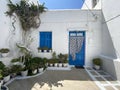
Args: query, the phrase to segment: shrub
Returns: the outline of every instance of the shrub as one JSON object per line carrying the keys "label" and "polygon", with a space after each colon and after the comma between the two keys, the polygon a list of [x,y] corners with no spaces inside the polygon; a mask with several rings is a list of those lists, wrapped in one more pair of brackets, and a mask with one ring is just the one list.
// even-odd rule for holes
{"label": "shrub", "polygon": [[93,59],[93,64],[98,65],[100,66],[102,63],[101,59],[100,58],[97,58]]}
{"label": "shrub", "polygon": [[8,53],[10,50],[7,48],[2,48],[1,50],[0,48],[0,52],[3,53]]}
{"label": "shrub", "polygon": [[16,74],[20,72],[22,70],[22,66],[20,65],[14,65],[12,66],[11,67],[11,73],[16,73]]}
{"label": "shrub", "polygon": [[2,70],[6,67],[5,66],[1,60],[0,62],[0,70]]}

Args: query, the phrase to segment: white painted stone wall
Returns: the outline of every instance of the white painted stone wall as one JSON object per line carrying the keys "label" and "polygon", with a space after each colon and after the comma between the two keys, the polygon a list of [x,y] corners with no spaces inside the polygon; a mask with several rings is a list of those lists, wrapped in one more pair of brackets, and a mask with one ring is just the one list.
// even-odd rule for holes
{"label": "white painted stone wall", "polygon": [[93,0],[85,0],[85,1],[81,9],[84,9],[82,10],[87,9],[87,10],[90,9],[88,10],[95,9],[101,9],[101,0],[98,0],[98,1],[95,7],[93,9]]}
{"label": "white painted stone wall", "polygon": [[[114,50],[115,49],[116,58],[112,60],[114,60],[113,62],[115,63],[111,63],[116,67],[114,67],[116,74],[117,79],[120,80],[120,72],[118,68],[120,68],[120,41],[119,43],[120,39],[120,34],[119,30],[120,22],[120,9],[119,11],[120,6],[120,2],[119,0],[115,2],[114,0],[108,0],[110,1],[102,0],[102,6],[103,16],[105,19],[106,20],[102,23],[105,23],[102,25],[105,25],[106,23],[109,33],[110,33],[110,37],[112,41],[113,45]],[[106,44],[106,47],[110,45],[108,44]],[[112,68],[109,66],[107,67],[105,68]],[[110,73],[113,74],[115,73]],[[111,56],[113,56],[112,54]]]}
{"label": "white painted stone wall", "polygon": [[62,10],[58,11],[52,10],[54,11],[48,11],[41,15],[41,19],[42,23],[41,22],[40,28],[32,33],[32,37],[34,38],[34,42],[30,46],[32,50],[34,55],[37,56],[45,57],[46,56],[50,58],[51,57],[51,53],[38,53],[37,48],[39,45],[39,32],[42,31],[52,31],[53,37],[52,35],[53,40],[52,44],[53,50],[54,51],[58,54],[61,53],[67,53],[69,52],[68,50],[69,36],[69,31],[73,30],[73,31],[77,30],[77,31],[81,30],[86,31],[86,55],[85,63],[87,66],[91,66],[92,64],[91,60],[95,57],[98,57],[100,55],[101,51],[101,11],[98,10],[94,11],[93,12],[98,15],[99,18],[96,20],[92,15],[92,14],[85,10],[81,11],[82,10]]}
{"label": "white painted stone wall", "polygon": [[[86,31],[86,40],[85,65],[87,66],[91,66],[92,64],[91,60],[96,57],[98,57],[101,53],[102,52],[101,47],[102,49],[101,40],[101,18],[101,11],[99,10],[93,10],[93,13],[97,15],[98,16],[97,20],[89,11],[85,10],[62,10],[58,11],[52,10],[54,11],[48,11],[42,14],[40,18],[41,18],[42,24],[41,22],[40,28],[37,29],[32,32],[31,36],[34,40],[30,46],[30,48],[34,56],[46,57],[51,58],[51,54],[53,53],[38,53],[37,47],[38,49],[39,45],[39,32],[42,31],[52,31],[53,37],[52,35],[53,40],[52,43],[53,51],[56,51],[57,54],[62,53],[69,53],[68,48],[69,36],[68,38],[69,31],[74,30],[81,31],[79,30]],[[8,8],[7,9],[6,1],[1,1],[0,4],[0,18],[1,16],[0,29],[1,33],[0,34],[0,48],[6,47],[10,47],[11,51],[12,51],[11,54],[12,56],[16,56],[16,51],[17,49],[15,45],[17,41],[18,43],[21,39],[20,34],[21,36],[20,30],[23,28],[21,28],[19,20],[17,18],[17,22],[15,23],[16,29],[14,37],[10,38],[9,38],[10,32],[10,30],[14,30],[13,29],[11,25],[12,19],[11,19],[4,14],[4,12],[6,12]],[[10,46],[6,43],[8,43],[7,39],[11,39]]]}

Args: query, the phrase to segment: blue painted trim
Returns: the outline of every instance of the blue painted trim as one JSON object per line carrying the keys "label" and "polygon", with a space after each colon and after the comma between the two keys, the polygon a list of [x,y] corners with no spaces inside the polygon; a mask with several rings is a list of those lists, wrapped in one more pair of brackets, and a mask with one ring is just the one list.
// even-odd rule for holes
{"label": "blue painted trim", "polygon": [[40,32],[39,33],[39,47],[43,48],[44,47],[48,47],[50,50],[52,47],[52,32],[48,32],[44,31],[46,32],[42,31]]}
{"label": "blue painted trim", "polygon": [[[83,50],[84,55],[83,53],[83,58],[84,58],[82,66],[86,65],[85,64],[86,57],[85,59],[86,51],[85,53],[86,47],[86,32],[84,31],[69,31],[69,44],[68,49],[69,47],[69,53],[68,51],[69,55],[69,63],[70,65],[74,65],[77,63],[73,62],[71,63],[73,64],[71,64],[70,59],[71,59],[70,52],[70,34],[73,33],[77,33],[75,34],[79,33],[83,33],[84,38],[83,47],[82,45],[83,48],[81,50],[83,49],[84,51]],[[72,37],[74,37],[73,35]],[[79,37],[80,37],[80,36],[79,35]],[[80,66],[81,66],[81,65],[80,64]]]}

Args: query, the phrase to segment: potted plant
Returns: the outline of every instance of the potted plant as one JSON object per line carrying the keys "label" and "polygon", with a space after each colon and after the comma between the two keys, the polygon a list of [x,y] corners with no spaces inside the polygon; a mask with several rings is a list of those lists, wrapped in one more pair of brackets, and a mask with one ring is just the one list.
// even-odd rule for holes
{"label": "potted plant", "polygon": [[64,66],[62,65],[63,57],[64,57],[62,53],[58,54],[59,66],[60,67]]}
{"label": "potted plant", "polygon": [[64,54],[63,57],[63,62],[62,60],[63,66],[63,67],[67,67],[68,65],[68,54]]}
{"label": "potted plant", "polygon": [[4,48],[0,49],[0,51],[3,57],[6,57],[8,54],[10,50],[7,48]]}
{"label": "potted plant", "polygon": [[29,70],[33,71],[32,72],[32,74],[36,74],[37,72],[38,67],[38,63],[37,63],[36,59],[33,58],[29,60],[28,65]]}
{"label": "potted plant", "polygon": [[2,70],[0,70],[0,89],[3,83],[3,79]]}
{"label": "potted plant", "polygon": [[99,70],[102,63],[101,59],[99,58],[94,58],[93,60],[94,68],[97,70]]}
{"label": "potted plant", "polygon": [[22,68],[22,66],[20,65],[12,65],[11,68],[12,77],[14,77],[21,72]]}
{"label": "potted plant", "polygon": [[22,68],[21,73],[21,74],[23,77],[28,75],[28,68],[26,66]]}
{"label": "potted plant", "polygon": [[20,64],[20,58],[15,58],[11,60],[11,62],[13,65],[17,65]]}
{"label": "potted plant", "polygon": [[4,82],[8,82],[10,79],[10,69],[7,67],[4,68],[2,73]]}

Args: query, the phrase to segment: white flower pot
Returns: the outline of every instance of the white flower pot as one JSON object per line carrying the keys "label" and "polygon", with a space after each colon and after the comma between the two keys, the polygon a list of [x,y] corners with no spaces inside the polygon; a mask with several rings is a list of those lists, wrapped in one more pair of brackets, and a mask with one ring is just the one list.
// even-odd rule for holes
{"label": "white flower pot", "polygon": [[7,76],[3,78],[4,82],[8,82],[10,79],[10,75]]}
{"label": "white flower pot", "polygon": [[37,72],[37,69],[36,69],[31,72],[34,74],[38,73]]}
{"label": "white flower pot", "polygon": [[98,65],[94,65],[94,68],[97,70],[101,69],[100,68],[100,66]]}
{"label": "white flower pot", "polygon": [[21,74],[23,77],[28,75],[28,70],[24,71],[21,71]]}
{"label": "white flower pot", "polygon": [[2,53],[2,55],[3,57],[7,57],[9,53]]}
{"label": "white flower pot", "polygon": [[64,63],[63,66],[66,67],[69,65],[66,63]]}
{"label": "white flower pot", "polygon": [[58,65],[58,63],[55,63],[54,66],[57,67]]}
{"label": "white flower pot", "polygon": [[0,88],[3,84],[3,80],[0,80]]}
{"label": "white flower pot", "polygon": [[50,67],[53,67],[53,64],[50,64]]}
{"label": "white flower pot", "polygon": [[62,63],[59,63],[59,67],[62,67]]}
{"label": "white flower pot", "polygon": [[38,70],[40,74],[43,70],[43,68],[40,68]]}

